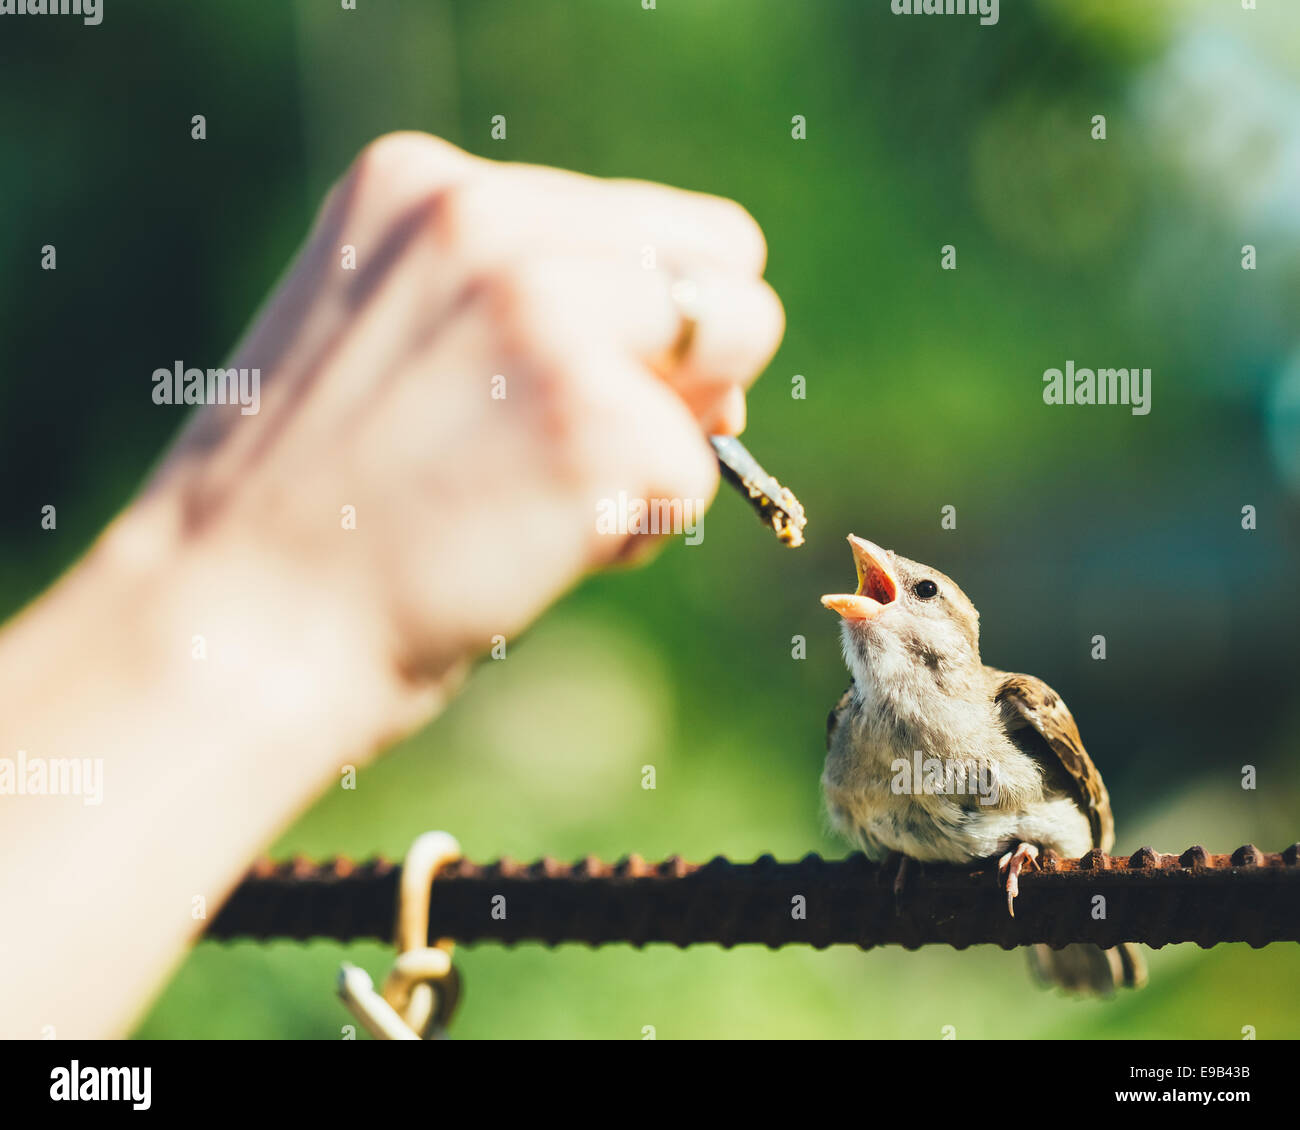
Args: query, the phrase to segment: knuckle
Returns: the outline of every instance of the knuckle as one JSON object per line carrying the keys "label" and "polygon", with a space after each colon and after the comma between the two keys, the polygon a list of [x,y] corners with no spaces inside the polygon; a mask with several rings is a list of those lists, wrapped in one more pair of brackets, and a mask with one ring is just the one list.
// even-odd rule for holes
{"label": "knuckle", "polygon": [[400,131],[382,135],[372,140],[363,147],[354,163],[357,172],[367,179],[379,181],[412,170],[424,169],[428,166],[430,151],[437,148],[437,142],[430,136],[410,131]]}
{"label": "knuckle", "polygon": [[352,174],[359,192],[369,196],[406,198],[434,192],[448,180],[465,155],[450,144],[430,135],[412,131],[401,131],[382,135],[367,144],[354,160]]}
{"label": "knuckle", "polygon": [[745,268],[761,273],[766,263],[767,245],[761,226],[748,210],[734,200],[718,197],[714,206],[718,216],[719,226],[732,234],[740,261]]}
{"label": "knuckle", "polygon": [[562,295],[565,289],[560,274],[544,262],[533,260],[522,260],[499,265],[482,277],[481,286],[491,316],[498,326],[514,335],[521,335],[530,340],[545,340],[553,336],[565,319]]}
{"label": "knuckle", "polygon": [[479,309],[500,353],[522,384],[539,426],[539,435],[550,450],[560,452],[561,461],[578,477],[598,464],[599,436],[607,434],[617,414],[617,397],[611,386],[618,384],[606,367],[597,363],[589,350],[577,347],[581,339],[558,292],[558,275],[543,264],[522,262],[503,265],[477,275],[470,284],[472,303]]}
{"label": "knuckle", "polygon": [[[492,270],[482,275],[476,280],[475,289],[485,308],[489,320],[495,327],[516,332],[526,327],[531,320],[529,306],[532,295],[531,290],[532,284],[526,273],[518,265],[510,264]],[[512,338],[508,345],[517,345]]]}
{"label": "knuckle", "polygon": [[428,233],[442,250],[456,252],[477,263],[484,264],[504,258],[497,233],[501,227],[501,219],[513,202],[504,196],[499,186],[491,178],[459,180],[439,186],[426,199]]}
{"label": "knuckle", "polygon": [[416,207],[416,219],[419,235],[428,241],[439,251],[458,252],[464,249],[469,233],[474,230],[467,200],[470,192],[460,184],[433,186],[422,194]]}

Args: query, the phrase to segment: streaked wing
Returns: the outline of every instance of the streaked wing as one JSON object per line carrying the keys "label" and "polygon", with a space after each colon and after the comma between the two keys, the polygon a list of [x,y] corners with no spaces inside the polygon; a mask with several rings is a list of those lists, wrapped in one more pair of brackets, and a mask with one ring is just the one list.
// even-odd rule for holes
{"label": "streaked wing", "polygon": [[1060,696],[1041,680],[1033,676],[992,671],[997,683],[996,700],[1009,735],[1024,751],[1043,763],[1048,784],[1057,784],[1071,794],[1090,822],[1093,845],[1109,853],[1114,838],[1114,822],[1107,791],[1100,774],[1084,748],[1076,723]]}

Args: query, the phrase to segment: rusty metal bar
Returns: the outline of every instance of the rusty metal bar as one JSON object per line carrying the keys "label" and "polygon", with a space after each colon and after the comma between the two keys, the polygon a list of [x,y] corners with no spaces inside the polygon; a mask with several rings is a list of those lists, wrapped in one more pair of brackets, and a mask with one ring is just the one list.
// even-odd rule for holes
{"label": "rusty metal bar", "polygon": [[[861,855],[828,862],[815,855],[786,864],[766,855],[751,863],[733,863],[721,857],[699,866],[674,857],[654,865],[634,856],[612,865],[590,858],[568,866],[548,857],[527,866],[506,859],[485,866],[462,860],[446,869],[432,885],[430,937],[464,942],[623,943],[810,945],[854,944],[858,946],[947,944],[952,946],[1139,942],[1144,944],[1246,942],[1254,946],[1300,939],[1300,844],[1269,855],[1248,844],[1230,855],[1213,855],[1197,845],[1176,857],[1143,848],[1130,857],[1108,857],[1097,850],[1073,862],[1045,852],[1040,871],[1022,873],[1015,919],[1010,917],[992,868],[910,863],[901,892],[895,894],[896,867],[873,864]],[[299,859],[277,865],[265,860],[255,865],[207,931],[208,938],[391,939],[400,865],[378,859],[357,865],[343,858],[316,863]]]}

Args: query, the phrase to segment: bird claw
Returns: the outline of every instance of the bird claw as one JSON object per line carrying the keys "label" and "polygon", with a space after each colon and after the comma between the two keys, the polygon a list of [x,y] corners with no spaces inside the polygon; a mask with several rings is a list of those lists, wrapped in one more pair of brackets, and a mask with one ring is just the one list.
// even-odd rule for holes
{"label": "bird claw", "polygon": [[895,902],[895,914],[901,914],[901,901],[904,894],[912,860],[904,854],[897,852],[890,852],[882,866],[882,875],[887,876],[893,870],[892,888]]}
{"label": "bird claw", "polygon": [[1038,848],[1029,843],[1020,843],[1015,850],[1002,856],[998,864],[999,874],[1004,880],[1009,916],[1015,918],[1014,901],[1019,892],[1018,876],[1026,864],[1032,869],[1037,869]]}

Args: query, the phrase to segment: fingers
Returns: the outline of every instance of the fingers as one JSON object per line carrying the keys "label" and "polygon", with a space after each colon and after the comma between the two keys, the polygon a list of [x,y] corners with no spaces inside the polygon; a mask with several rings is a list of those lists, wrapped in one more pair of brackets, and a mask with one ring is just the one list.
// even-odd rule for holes
{"label": "fingers", "polygon": [[366,146],[327,198],[321,216],[345,219],[343,235],[370,246],[409,210],[437,201],[444,244],[469,268],[481,268],[550,248],[567,253],[593,253],[652,269],[707,265],[723,271],[761,275],[767,249],[759,226],[739,204],[723,198],[632,180],[608,180],[536,166],[497,163],[476,157],[444,141],[412,131],[382,136]]}
{"label": "fingers", "polygon": [[[731,434],[744,428],[744,391],[773,355],[784,331],[784,312],[774,291],[760,277],[767,251],[762,234],[754,219],[733,201],[634,181],[607,181],[531,166],[504,166],[491,178],[459,184],[447,192],[442,213],[446,245],[480,266],[507,263],[531,247],[537,255],[590,255],[592,264],[586,285],[608,296],[599,319],[617,328],[630,351],[660,374],[683,399],[704,430]],[[568,280],[567,294],[585,289],[582,278]],[[683,318],[692,320],[688,340],[682,341]],[[520,192],[528,202],[526,209],[517,205]],[[665,291],[671,310],[664,314]]]}
{"label": "fingers", "polygon": [[716,491],[719,475],[717,462],[692,413],[673,391],[638,364],[616,356],[601,361],[597,375],[602,391],[618,389],[617,402],[609,404],[611,425],[605,433],[607,448],[599,465],[604,469],[591,481],[595,514],[619,517],[617,523],[597,521],[594,555],[597,564],[643,560],[670,536],[682,535],[693,545],[703,537],[703,514]]}
{"label": "fingers", "polygon": [[[547,168],[487,161],[420,133],[398,133],[379,138],[363,151],[325,209],[340,225],[334,240],[355,243],[359,260],[384,258],[401,248],[371,307],[390,304],[395,291],[417,295],[430,323],[442,317],[469,284],[507,280],[540,296],[548,287],[586,311],[570,347],[604,343],[610,334],[664,379],[707,432],[735,433],[745,426],[744,391],[775,352],[784,328],[784,312],[774,292],[760,277],[767,249],[759,226],[739,204],[716,197],[632,180],[605,180]],[[671,298],[672,286],[691,293],[685,302]],[[539,317],[554,304],[536,302]],[[693,322],[684,338],[683,319]]]}
{"label": "fingers", "polygon": [[771,358],[784,332],[784,311],[773,289],[762,278],[707,270],[678,280],[662,272],[629,271],[598,262],[583,264],[567,283],[568,294],[587,283],[598,312],[591,317],[612,330],[633,355],[659,375],[681,398],[706,432],[731,435],[743,430],[745,422],[744,392]]}
{"label": "fingers", "polygon": [[[681,326],[681,313],[665,324],[661,301],[646,291],[627,317],[618,317],[634,354],[651,362],[701,419],[731,429],[744,420],[737,414],[735,389],[746,387],[771,357],[783,332],[784,316],[774,292],[760,278],[767,252],[760,227],[742,207],[726,199],[633,180],[606,180],[543,167],[486,161],[428,135],[409,132],[382,136],[364,149],[327,204],[333,239],[355,244],[360,262],[391,254],[394,241],[409,247],[414,271],[448,280],[450,264],[460,277],[485,275],[537,257],[588,257],[623,268],[629,281],[634,270],[675,282],[694,291],[689,311],[696,324],[689,348],[682,356],[667,356]],[[450,291],[420,288],[435,311],[454,298]],[[631,284],[619,290],[646,290]]]}
{"label": "fingers", "polygon": [[737,435],[745,430],[747,419],[747,407],[744,391],[738,386],[732,385],[725,388],[712,401],[704,401],[692,410],[699,420],[704,431],[710,435]]}
{"label": "fingers", "polygon": [[596,254],[649,269],[702,265],[729,272],[761,275],[766,257],[766,245],[758,224],[739,204],[722,198],[636,181],[605,180],[542,167],[482,164],[484,175],[470,174],[456,182],[446,199],[448,241],[480,266],[515,258],[531,249]]}
{"label": "fingers", "polygon": [[784,332],[784,311],[778,296],[764,280],[740,275],[698,271],[683,276],[673,289],[674,302],[681,314],[696,323],[689,344],[677,361],[678,378],[747,386],[772,357]]}
{"label": "fingers", "polygon": [[[559,364],[589,353],[618,349],[662,378],[682,400],[703,430],[732,434],[744,427],[744,391],[770,357],[783,329],[783,312],[771,288],[758,278],[718,273],[704,274],[689,306],[694,327],[682,349],[683,305],[673,300],[673,281],[663,271],[647,271],[599,257],[554,256],[511,263],[458,284],[463,293],[485,295],[502,334],[507,341],[521,341]],[[357,372],[388,370],[401,337],[396,326],[452,301],[421,270],[422,253],[417,247],[354,319],[353,353],[371,359],[368,366],[357,365]],[[364,395],[361,378],[340,395]]]}
{"label": "fingers", "polygon": [[744,429],[744,392],[775,353],[784,330],[784,309],[772,288],[762,279],[703,271],[678,279],[671,289],[672,300],[681,317],[690,321],[686,337],[679,336],[665,353],[649,358],[649,363],[675,389],[709,433],[734,434]]}
{"label": "fingers", "polygon": [[496,163],[475,157],[439,139],[416,133],[397,133],[381,137],[366,147],[331,195],[326,212],[349,211],[345,234],[371,244],[412,210],[430,210],[445,254],[453,256],[462,269],[479,271],[536,254],[592,255],[650,270],[664,269],[674,274],[690,274],[705,269],[739,275],[761,276],[767,249],[759,226],[739,204],[722,198],[631,180],[606,180],[548,168]]}
{"label": "fingers", "polygon": [[[664,532],[689,534],[716,488],[718,464],[697,418],[681,397],[635,355],[660,346],[675,330],[676,312],[665,295],[662,281],[637,270],[621,270],[601,260],[538,260],[482,281],[468,296],[453,323],[431,338],[407,364],[390,367],[392,372],[420,374],[417,379],[388,380],[385,395],[362,395],[348,416],[352,427],[365,427],[365,449],[417,466],[428,453],[430,419],[464,421],[456,428],[471,435],[483,420],[491,437],[479,441],[465,460],[484,459],[513,495],[542,483],[559,483],[573,498],[592,538],[591,555],[599,565],[622,559],[624,544],[637,530],[597,524],[603,507],[618,506],[619,497],[667,506],[671,519]],[[382,344],[357,340],[341,363],[352,372]],[[503,397],[497,401],[487,394],[492,372],[503,374]],[[467,355],[483,358],[471,369],[458,359]]]}

